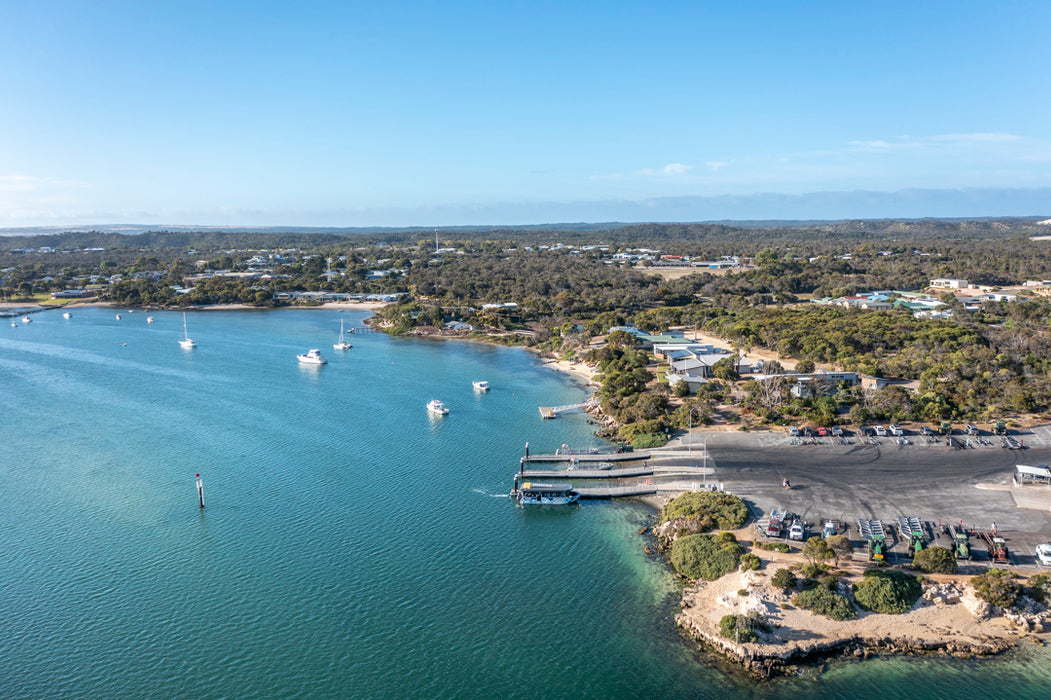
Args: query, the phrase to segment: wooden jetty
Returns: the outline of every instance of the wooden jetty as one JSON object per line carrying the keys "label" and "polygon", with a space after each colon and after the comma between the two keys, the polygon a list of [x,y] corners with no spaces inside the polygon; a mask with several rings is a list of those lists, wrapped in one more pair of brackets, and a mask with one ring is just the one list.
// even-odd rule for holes
{"label": "wooden jetty", "polygon": [[539,411],[542,419],[552,419],[557,417],[562,413],[578,410],[586,409],[598,404],[597,400],[593,398],[581,403],[553,407],[543,406],[539,407]]}
{"label": "wooden jetty", "polygon": [[638,460],[646,460],[651,458],[650,453],[620,452],[616,453],[586,453],[532,454],[523,458],[524,462],[571,462],[576,461],[580,463],[609,462],[620,462]]}

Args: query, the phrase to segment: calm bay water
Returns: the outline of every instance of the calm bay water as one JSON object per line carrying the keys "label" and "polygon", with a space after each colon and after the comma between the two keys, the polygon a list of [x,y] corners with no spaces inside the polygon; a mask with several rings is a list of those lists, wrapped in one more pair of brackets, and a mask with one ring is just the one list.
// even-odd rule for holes
{"label": "calm bay water", "polygon": [[[520,350],[478,344],[353,335],[348,353],[332,350],[341,319],[359,326],[364,312],[306,311],[204,312],[187,315],[197,350],[181,350],[182,315],[157,311],[151,326],[142,312],[78,308],[68,321],[55,310],[34,315],[32,325],[0,326],[0,467],[3,552],[0,558],[0,698],[201,697],[769,697],[931,698],[1044,697],[1051,695],[1051,654],[1031,648],[994,660],[893,659],[834,665],[825,672],[759,685],[697,652],[673,627],[678,590],[663,565],[644,556],[639,530],[650,511],[631,503],[587,503],[568,509],[522,509],[505,498],[526,439],[534,452],[601,445],[582,416],[541,422],[536,406],[574,403],[588,392]],[[300,367],[294,355],[318,346],[330,362],[322,368]],[[423,408],[430,398],[442,398],[452,414],[434,419]],[[207,509],[197,509],[193,475],[203,475]],[[477,395],[470,386],[473,379],[488,379],[494,390]]]}

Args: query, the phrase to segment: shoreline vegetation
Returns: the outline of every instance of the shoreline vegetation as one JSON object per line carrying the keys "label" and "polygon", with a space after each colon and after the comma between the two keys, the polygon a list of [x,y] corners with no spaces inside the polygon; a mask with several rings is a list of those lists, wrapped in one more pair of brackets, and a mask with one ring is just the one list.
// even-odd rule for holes
{"label": "shoreline vegetation", "polygon": [[[996,655],[1025,642],[1044,646],[1051,638],[1051,612],[1045,603],[1051,580],[1046,574],[1031,575],[1024,580],[1004,570],[992,570],[996,585],[988,586],[989,574],[970,576],[912,571],[900,566],[874,569],[843,551],[834,557],[835,565],[820,562],[822,538],[811,538],[800,552],[783,552],[752,540],[753,528],[744,525],[745,516],[731,517],[736,497],[726,494],[688,494],[667,504],[652,532],[658,550],[670,556],[672,566],[685,583],[675,624],[703,647],[733,661],[761,680],[794,672],[798,666],[833,657],[863,659],[886,654],[935,654],[966,658]],[[820,598],[837,600],[839,605],[819,608],[804,600],[808,591],[821,592]],[[878,597],[866,596],[861,589],[876,582],[905,584],[881,588]],[[733,528],[714,534],[696,534],[726,524]],[[697,543],[705,546],[683,555]],[[868,610],[862,600],[877,607]]]}

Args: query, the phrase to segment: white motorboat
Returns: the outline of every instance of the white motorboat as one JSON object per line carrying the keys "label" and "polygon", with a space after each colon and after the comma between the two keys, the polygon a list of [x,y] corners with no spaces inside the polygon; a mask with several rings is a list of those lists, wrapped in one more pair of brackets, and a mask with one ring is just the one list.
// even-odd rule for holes
{"label": "white motorboat", "polygon": [[27,324],[32,323],[32,319],[28,315],[24,315],[21,319],[21,320],[23,324]]}
{"label": "white motorboat", "polygon": [[183,315],[184,319],[184,338],[179,341],[180,346],[185,349],[192,349],[196,347],[196,343],[193,339],[188,336],[186,322],[186,315],[184,311]]}
{"label": "white motorboat", "polygon": [[116,314],[115,316],[116,320],[120,321],[121,320],[121,316],[120,314]]}
{"label": "white motorboat", "polygon": [[327,361],[320,353],[319,349],[311,349],[306,353],[297,355],[298,361],[303,364],[318,365],[322,365],[327,363]]}
{"label": "white motorboat", "polygon": [[334,345],[334,349],[339,350],[348,350],[352,348],[352,345],[346,341],[345,337],[344,328],[344,323],[341,318],[341,328],[338,340]]}
{"label": "white motorboat", "polygon": [[490,390],[490,386],[488,382],[489,381],[482,380],[478,381],[473,381],[472,383],[473,387],[476,391],[485,392]]}
{"label": "white motorboat", "polygon": [[69,312],[64,312],[63,314],[63,318],[66,319],[70,319],[72,316],[73,315]]}
{"label": "white motorboat", "polygon": [[443,402],[437,399],[432,399],[426,406],[428,411],[436,415],[446,415],[449,413],[449,409],[443,404]]}
{"label": "white motorboat", "polygon": [[153,324],[156,322],[155,321],[154,317],[150,316],[148,316],[147,319],[146,318],[148,324]]}

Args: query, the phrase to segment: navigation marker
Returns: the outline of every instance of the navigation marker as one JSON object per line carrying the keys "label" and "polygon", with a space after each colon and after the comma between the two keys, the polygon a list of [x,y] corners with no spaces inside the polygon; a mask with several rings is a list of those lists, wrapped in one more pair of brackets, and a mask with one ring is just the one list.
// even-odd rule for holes
{"label": "navigation marker", "polygon": [[199,504],[199,508],[203,509],[205,507],[203,497],[203,482],[199,473],[195,475],[196,477],[196,487],[198,496]]}

